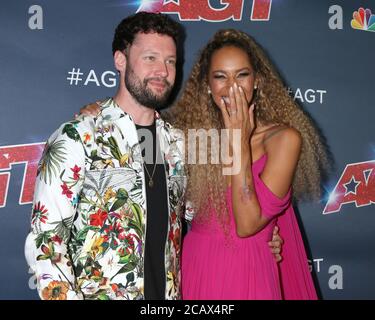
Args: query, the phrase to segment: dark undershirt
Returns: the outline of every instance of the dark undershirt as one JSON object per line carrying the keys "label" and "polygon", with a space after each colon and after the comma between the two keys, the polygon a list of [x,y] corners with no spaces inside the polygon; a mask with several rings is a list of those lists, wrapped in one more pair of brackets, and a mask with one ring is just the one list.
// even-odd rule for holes
{"label": "dark undershirt", "polygon": [[[165,266],[164,255],[168,229],[168,207],[167,190],[165,170],[164,164],[160,150],[158,152],[158,162],[155,168],[155,172],[152,179],[154,183],[153,187],[149,186],[150,176],[152,176],[156,155],[156,127],[155,122],[150,126],[144,126],[136,125],[137,130],[141,129],[143,130],[148,129],[152,134],[153,152],[152,159],[145,158],[145,149],[150,150],[145,142],[145,136],[142,137],[142,132],[138,132],[138,136],[140,140],[144,162],[149,174],[144,170],[146,186],[146,201],[147,205],[146,212],[146,236],[145,245],[144,268],[144,291],[145,299],[150,300],[165,300],[165,285],[166,281],[165,274]],[[151,151],[147,151],[146,156]],[[152,143],[150,139],[149,145]]]}

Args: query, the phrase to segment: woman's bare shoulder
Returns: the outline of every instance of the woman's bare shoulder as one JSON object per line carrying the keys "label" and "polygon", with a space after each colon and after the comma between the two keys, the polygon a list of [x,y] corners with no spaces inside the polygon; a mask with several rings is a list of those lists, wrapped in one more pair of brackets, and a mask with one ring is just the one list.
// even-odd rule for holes
{"label": "woman's bare shoulder", "polygon": [[266,133],[263,139],[263,143],[267,153],[271,152],[274,153],[274,152],[278,153],[283,151],[288,152],[296,151],[298,154],[301,147],[302,141],[302,137],[299,131],[292,127],[287,126],[283,125],[273,127]]}

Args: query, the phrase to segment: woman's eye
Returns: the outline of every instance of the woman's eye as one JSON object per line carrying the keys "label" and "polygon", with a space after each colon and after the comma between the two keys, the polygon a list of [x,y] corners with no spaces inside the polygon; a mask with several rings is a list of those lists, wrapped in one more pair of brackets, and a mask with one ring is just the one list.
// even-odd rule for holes
{"label": "woman's eye", "polygon": [[226,78],[222,75],[214,75],[214,79],[223,79]]}
{"label": "woman's eye", "polygon": [[249,73],[241,73],[240,72],[239,77],[245,77],[249,76]]}

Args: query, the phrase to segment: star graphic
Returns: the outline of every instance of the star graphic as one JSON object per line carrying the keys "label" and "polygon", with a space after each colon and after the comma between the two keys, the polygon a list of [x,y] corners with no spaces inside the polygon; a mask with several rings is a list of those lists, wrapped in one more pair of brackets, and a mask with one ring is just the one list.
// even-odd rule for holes
{"label": "star graphic", "polygon": [[352,177],[349,183],[344,184],[345,189],[346,187],[346,191],[345,195],[347,195],[349,193],[357,194],[356,193],[357,186],[361,183],[360,182],[355,180],[353,176]]}
{"label": "star graphic", "polygon": [[137,11],[138,12],[142,11],[149,12],[158,12],[162,6],[162,0],[141,0],[140,3],[140,5]]}
{"label": "star graphic", "polygon": [[373,170],[374,169],[367,169],[369,170],[364,170],[364,173],[363,171],[365,178],[366,183],[367,185],[371,174]]}
{"label": "star graphic", "polygon": [[164,0],[163,2],[163,6],[169,3],[173,3],[179,6],[180,6],[179,0]]}

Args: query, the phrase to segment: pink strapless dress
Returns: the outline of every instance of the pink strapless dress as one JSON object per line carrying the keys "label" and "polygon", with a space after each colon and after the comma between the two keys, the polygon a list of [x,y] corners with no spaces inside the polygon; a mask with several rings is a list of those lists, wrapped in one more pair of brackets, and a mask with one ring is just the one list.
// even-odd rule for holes
{"label": "pink strapless dress", "polygon": [[[255,235],[247,238],[239,238],[236,234],[231,202],[231,189],[228,188],[226,195],[231,221],[226,236],[215,217],[209,223],[201,224],[193,221],[191,229],[184,239],[182,250],[182,299],[187,300],[251,300],[260,299],[264,300],[275,299],[317,299],[316,293],[308,265],[306,254],[296,218],[291,202],[291,190],[281,199],[274,195],[262,181],[260,175],[264,168],[268,156],[264,155],[255,162],[252,167],[255,188],[262,211],[262,214],[270,218],[268,225]],[[280,228],[280,234],[284,241],[282,252],[283,259],[281,263],[276,262],[268,244],[272,237],[273,228],[276,223]]]}

